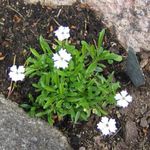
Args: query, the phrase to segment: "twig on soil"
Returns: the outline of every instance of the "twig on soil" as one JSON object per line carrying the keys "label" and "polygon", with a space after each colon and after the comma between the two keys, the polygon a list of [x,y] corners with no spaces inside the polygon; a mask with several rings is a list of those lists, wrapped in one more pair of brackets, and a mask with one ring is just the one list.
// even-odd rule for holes
{"label": "twig on soil", "polygon": [[112,139],[118,134],[122,127],[120,127],[114,135],[113,133],[113,137],[112,135],[110,139]]}
{"label": "twig on soil", "polygon": [[59,9],[58,14],[55,16],[58,18],[62,10],[63,9]]}
{"label": "twig on soil", "polygon": [[55,20],[57,19],[53,18],[54,22],[59,26],[62,26]]}
{"label": "twig on soil", "polygon": [[11,83],[9,87],[8,86],[9,93],[8,91],[7,100],[9,98],[13,91],[15,86],[13,83],[13,81],[11,81]]}
{"label": "twig on soil", "polygon": [[19,12],[9,5],[7,5],[6,8],[8,8],[13,11],[17,13],[21,18],[25,19],[22,14],[19,13]]}
{"label": "twig on soil", "polygon": [[[8,86],[8,91],[9,91],[7,96],[7,100],[9,98],[12,93],[14,89],[16,84],[14,83],[13,83],[12,79],[9,87]],[[16,55],[14,56],[13,65],[15,65],[16,59]]]}
{"label": "twig on soil", "polygon": [[0,22],[0,25],[4,25],[4,23],[2,22]]}
{"label": "twig on soil", "polygon": [[95,40],[93,39],[94,44],[96,49],[97,49],[97,45]]}
{"label": "twig on soil", "polygon": [[87,20],[85,20],[84,23],[84,29],[86,32],[87,28]]}

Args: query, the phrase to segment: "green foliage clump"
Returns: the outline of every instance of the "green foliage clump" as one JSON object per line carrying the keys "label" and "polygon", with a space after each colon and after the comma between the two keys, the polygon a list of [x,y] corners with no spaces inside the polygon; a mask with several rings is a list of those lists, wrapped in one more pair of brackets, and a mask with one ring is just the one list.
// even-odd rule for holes
{"label": "green foliage clump", "polygon": [[[54,117],[57,116],[60,120],[65,116],[69,116],[75,124],[78,120],[87,120],[92,112],[100,116],[106,114],[106,106],[111,104],[115,104],[114,94],[115,96],[116,91],[119,87],[119,82],[113,82],[113,73],[104,78],[103,73],[103,69],[106,67],[103,62],[111,64],[115,61],[121,61],[122,57],[109,51],[104,49],[102,44],[105,31],[104,29],[99,33],[99,37],[97,46],[91,45],[84,41],[81,41],[81,49],[77,49],[66,41],[61,42],[57,41],[56,48],[52,50],[41,35],[39,39],[41,48],[41,53],[34,49],[30,48],[32,54],[34,54],[27,59],[26,76],[32,78],[36,77],[38,80],[38,82],[32,84],[36,91],[38,96],[34,97],[30,94],[31,105],[22,105],[22,106],[30,108],[30,114],[39,117],[47,117],[49,123],[52,124],[54,123]],[[66,49],[67,52],[71,54],[72,58],[69,63],[68,68],[64,69],[58,69],[54,67],[54,63],[52,58],[54,50],[56,52],[60,50],[61,48]]]}

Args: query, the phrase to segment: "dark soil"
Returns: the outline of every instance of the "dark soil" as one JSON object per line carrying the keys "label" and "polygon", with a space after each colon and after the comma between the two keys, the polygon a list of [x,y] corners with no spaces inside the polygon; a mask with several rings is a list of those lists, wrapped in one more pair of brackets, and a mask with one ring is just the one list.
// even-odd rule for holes
{"label": "dark soil", "polygon": [[[88,6],[77,4],[70,7],[66,6],[60,7],[54,9],[46,7],[42,7],[40,4],[34,5],[26,5],[20,0],[1,0],[0,3],[0,70],[0,92],[7,96],[8,92],[8,88],[10,85],[10,80],[8,76],[9,68],[13,63],[14,56],[16,55],[16,65],[24,65],[26,58],[30,55],[29,48],[30,46],[39,49],[38,39],[41,34],[48,41],[51,47],[54,40],[54,36],[53,31],[57,29],[59,25],[69,26],[71,29],[71,36],[70,41],[79,47],[81,39],[94,44],[97,39],[99,31],[104,28],[101,19],[96,17],[93,11],[88,8]],[[95,116],[91,116],[88,122],[81,122],[74,126],[67,117],[62,121],[55,124],[68,138],[68,140],[73,148],[83,150],[85,149],[90,150],[139,150],[149,150],[150,138],[150,69],[143,68],[146,80],[146,84],[138,89],[134,87],[125,73],[122,66],[124,66],[123,63],[110,66],[108,70],[106,70],[106,74],[114,69],[116,73],[115,75],[116,79],[120,81],[123,89],[126,89],[133,97],[133,103],[128,107],[124,109],[120,109],[114,108],[110,110],[110,115],[116,119],[118,124],[118,131],[116,134],[109,137],[103,137],[100,132],[96,130],[96,125],[100,118]],[[18,82],[17,87],[9,98],[19,104],[28,101],[28,93],[32,91],[31,84],[31,80],[27,79],[22,82]],[[126,52],[117,41],[113,32],[114,31],[107,30],[104,42],[105,48],[110,50],[123,56],[126,56]],[[130,126],[127,127],[127,123],[135,123],[134,129],[138,134],[132,138]]]}

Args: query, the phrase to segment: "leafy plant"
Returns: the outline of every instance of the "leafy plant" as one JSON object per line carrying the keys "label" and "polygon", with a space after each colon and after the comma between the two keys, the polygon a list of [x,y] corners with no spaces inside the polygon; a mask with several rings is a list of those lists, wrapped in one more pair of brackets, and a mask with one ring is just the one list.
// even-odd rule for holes
{"label": "leafy plant", "polygon": [[[66,116],[70,116],[71,120],[75,123],[79,120],[87,120],[91,113],[94,113],[100,116],[106,114],[106,106],[111,104],[115,104],[114,94],[115,96],[116,91],[119,87],[119,82],[113,82],[113,72],[107,78],[103,76],[103,69],[106,67],[103,62],[105,61],[111,64],[115,61],[121,61],[122,57],[107,50],[103,49],[103,38],[106,30],[102,30],[99,34],[99,37],[97,46],[91,45],[84,41],[81,41],[81,47],[80,51],[66,41],[57,41],[57,44],[55,50],[51,49],[45,39],[41,35],[39,39],[41,48],[40,54],[36,49],[30,47],[31,53],[34,55],[27,59],[26,76],[32,78],[36,77],[38,80],[38,82],[32,84],[36,91],[38,96],[34,97],[30,94],[31,105],[22,105],[22,106],[30,109],[30,114],[34,116],[41,117],[47,117],[49,123],[52,124],[54,123],[54,118],[57,116],[59,120]],[[72,58],[69,63],[68,68],[62,69],[58,69],[54,67],[54,63],[52,58],[54,50],[56,52],[60,50],[61,48],[66,49],[67,52],[71,54]]]}

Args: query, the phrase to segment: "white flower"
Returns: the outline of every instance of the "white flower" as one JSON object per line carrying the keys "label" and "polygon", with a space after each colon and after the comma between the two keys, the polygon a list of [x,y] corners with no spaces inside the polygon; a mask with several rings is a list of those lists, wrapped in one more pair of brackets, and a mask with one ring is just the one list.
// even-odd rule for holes
{"label": "white flower", "polygon": [[110,119],[107,117],[102,117],[101,122],[98,123],[97,126],[98,129],[101,130],[102,134],[105,135],[109,135],[115,132],[116,132],[117,128],[116,127],[116,123],[115,119]]}
{"label": "white flower", "polygon": [[65,27],[61,26],[55,31],[54,32],[56,37],[57,35],[58,40],[63,41],[64,39],[68,39],[70,36],[70,32],[69,34],[70,30],[69,27]]}
{"label": "white flower", "polygon": [[13,80],[11,81],[15,81],[15,82],[20,80],[21,82],[25,77],[25,73],[24,75],[25,70],[24,66],[19,66],[17,70],[17,66],[15,65],[13,65],[10,69],[9,77]]}
{"label": "white flower", "polygon": [[130,102],[132,102],[132,97],[129,95],[128,94],[126,90],[125,90],[121,91],[121,92],[116,94],[115,98],[117,102],[117,105],[124,108],[127,107]]}
{"label": "white flower", "polygon": [[71,57],[72,59],[71,54],[67,53],[66,50],[67,49],[61,49],[58,53],[54,54],[53,55],[52,59],[54,60],[54,67],[58,68],[56,69],[63,68],[64,69],[68,67],[68,63],[71,59]]}

